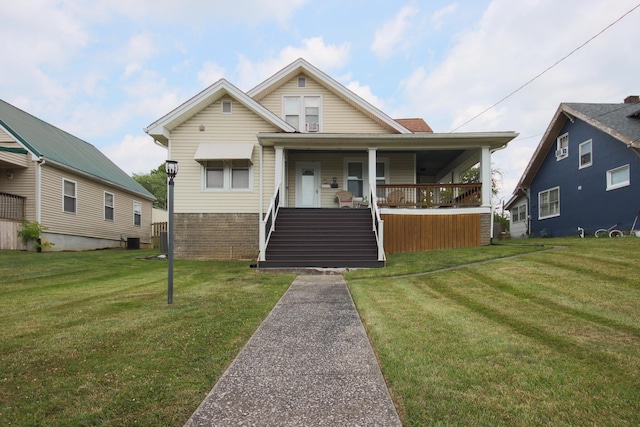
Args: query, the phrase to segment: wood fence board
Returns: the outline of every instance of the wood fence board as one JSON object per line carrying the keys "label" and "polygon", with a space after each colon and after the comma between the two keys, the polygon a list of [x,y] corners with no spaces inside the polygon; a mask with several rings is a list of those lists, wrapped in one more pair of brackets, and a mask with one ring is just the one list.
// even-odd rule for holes
{"label": "wood fence board", "polygon": [[475,246],[479,246],[481,242],[481,233],[480,214],[423,215],[396,215],[382,214],[385,225],[385,253],[398,253]]}

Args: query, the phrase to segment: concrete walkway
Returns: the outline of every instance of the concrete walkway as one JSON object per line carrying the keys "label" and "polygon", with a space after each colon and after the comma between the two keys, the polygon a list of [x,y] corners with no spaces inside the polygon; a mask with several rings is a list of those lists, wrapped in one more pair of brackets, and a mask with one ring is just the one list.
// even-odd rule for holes
{"label": "concrete walkway", "polygon": [[189,427],[200,426],[402,426],[392,402],[364,329],[342,276],[338,275],[311,275],[298,277],[185,425]]}

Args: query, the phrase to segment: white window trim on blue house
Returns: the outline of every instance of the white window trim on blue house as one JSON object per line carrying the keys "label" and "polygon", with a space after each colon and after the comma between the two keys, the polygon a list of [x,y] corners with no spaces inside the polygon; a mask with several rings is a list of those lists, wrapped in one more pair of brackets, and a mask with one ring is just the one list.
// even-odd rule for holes
{"label": "white window trim on blue house", "polygon": [[592,166],[593,162],[593,147],[592,140],[590,139],[579,145],[579,169],[581,169]]}
{"label": "white window trim on blue house", "polygon": [[557,137],[556,146],[556,150],[555,155],[557,161],[564,159],[568,157],[569,139],[569,133],[567,132]]}
{"label": "white window trim on blue house", "polygon": [[[560,188],[561,187],[558,186],[542,191],[538,193],[538,218],[539,220],[551,218],[560,216]],[[550,197],[553,192],[557,192],[557,199],[554,203]],[[549,201],[543,205],[542,200],[545,193],[548,197]],[[543,207],[547,205],[549,211],[547,215],[543,215]]]}
{"label": "white window trim on blue house", "polygon": [[614,190],[620,188],[630,185],[630,168],[629,164],[623,166],[606,171],[606,191]]}

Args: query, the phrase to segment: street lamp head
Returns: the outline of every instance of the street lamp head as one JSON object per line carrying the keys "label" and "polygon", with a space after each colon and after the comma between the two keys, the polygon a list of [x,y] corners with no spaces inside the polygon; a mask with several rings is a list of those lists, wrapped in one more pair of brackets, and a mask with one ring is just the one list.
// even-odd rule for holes
{"label": "street lamp head", "polygon": [[166,172],[168,177],[171,179],[175,178],[177,174],[178,170],[178,162],[176,161],[170,160],[166,160],[165,167]]}

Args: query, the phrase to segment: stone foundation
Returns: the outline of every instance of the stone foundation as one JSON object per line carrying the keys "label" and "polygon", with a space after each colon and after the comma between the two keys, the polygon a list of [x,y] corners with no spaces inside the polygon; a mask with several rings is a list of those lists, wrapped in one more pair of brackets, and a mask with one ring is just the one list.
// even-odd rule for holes
{"label": "stone foundation", "polygon": [[486,213],[484,214],[480,214],[480,245],[489,245],[491,242],[491,213]]}
{"label": "stone foundation", "polygon": [[209,259],[213,260],[238,259],[254,260],[258,258],[259,246],[259,214],[211,214],[199,213],[195,214],[177,213],[174,216],[174,255],[176,259]]}

